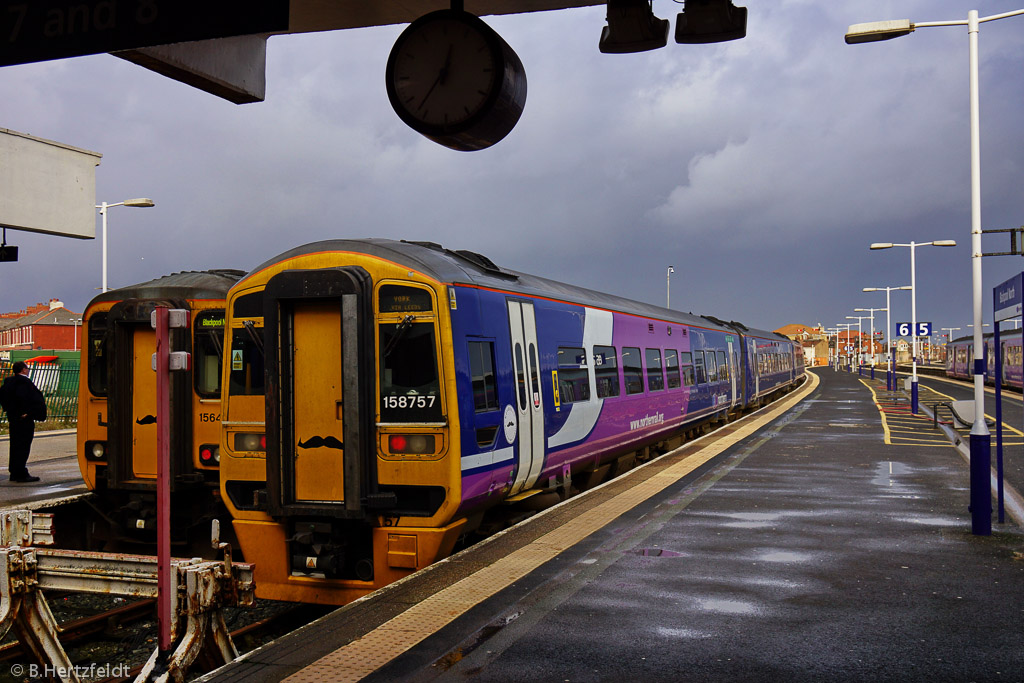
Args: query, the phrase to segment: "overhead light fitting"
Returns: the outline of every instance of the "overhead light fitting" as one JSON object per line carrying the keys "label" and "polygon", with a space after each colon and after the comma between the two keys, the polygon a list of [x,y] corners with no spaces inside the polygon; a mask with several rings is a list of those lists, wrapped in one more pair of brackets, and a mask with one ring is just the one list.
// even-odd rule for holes
{"label": "overhead light fitting", "polygon": [[683,11],[678,14],[674,40],[681,44],[701,44],[731,41],[745,37],[746,33],[747,7],[735,7],[730,0],[686,0]]}
{"label": "overhead light fitting", "polygon": [[603,27],[598,49],[603,53],[632,53],[646,51],[663,47],[667,45],[670,21],[654,17],[650,0],[607,0],[607,26]]}

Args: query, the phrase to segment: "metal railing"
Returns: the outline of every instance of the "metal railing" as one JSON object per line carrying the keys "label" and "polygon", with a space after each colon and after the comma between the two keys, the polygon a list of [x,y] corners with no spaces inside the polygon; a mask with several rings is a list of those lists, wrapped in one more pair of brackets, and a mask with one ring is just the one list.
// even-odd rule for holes
{"label": "metal railing", "polygon": [[[34,363],[29,365],[29,377],[42,392],[47,402],[47,422],[73,423],[77,421],[80,363],[75,360],[63,363]],[[13,361],[0,361],[0,383],[12,374]],[[0,410],[0,424],[7,425],[7,415]]]}

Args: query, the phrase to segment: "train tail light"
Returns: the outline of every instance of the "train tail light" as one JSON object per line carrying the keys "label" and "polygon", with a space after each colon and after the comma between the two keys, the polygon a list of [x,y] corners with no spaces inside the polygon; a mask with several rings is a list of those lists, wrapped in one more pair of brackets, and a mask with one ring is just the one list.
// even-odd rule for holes
{"label": "train tail light", "polygon": [[209,444],[205,444],[200,446],[199,453],[200,461],[201,465],[212,466],[218,465],[220,461],[219,446]]}
{"label": "train tail light", "polygon": [[85,454],[87,459],[97,461],[101,461],[105,459],[106,455],[106,443],[101,441],[91,441],[85,443]]}
{"label": "train tail light", "polygon": [[254,433],[234,433],[234,451],[245,452],[243,451],[252,452],[266,452],[266,435]]}
{"label": "train tail light", "polygon": [[388,436],[388,451],[395,454],[433,454],[435,451],[435,436],[430,434],[411,434],[407,435],[393,434]]}

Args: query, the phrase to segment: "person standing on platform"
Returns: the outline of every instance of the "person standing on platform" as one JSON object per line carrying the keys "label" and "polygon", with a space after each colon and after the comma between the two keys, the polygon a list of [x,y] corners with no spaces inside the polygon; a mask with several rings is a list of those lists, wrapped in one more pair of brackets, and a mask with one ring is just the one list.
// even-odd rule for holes
{"label": "person standing on platform", "polygon": [[47,410],[45,400],[42,393],[31,381],[26,363],[19,361],[13,364],[13,375],[6,379],[0,389],[0,405],[7,414],[10,435],[9,446],[9,461],[10,481],[15,482],[38,482],[40,478],[29,474],[27,465],[35,430],[35,421],[45,421]]}

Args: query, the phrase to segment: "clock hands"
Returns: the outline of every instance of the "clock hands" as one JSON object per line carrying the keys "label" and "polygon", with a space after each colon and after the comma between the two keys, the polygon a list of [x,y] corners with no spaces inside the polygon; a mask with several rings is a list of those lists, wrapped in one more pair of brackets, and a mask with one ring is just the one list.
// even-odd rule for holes
{"label": "clock hands", "polygon": [[449,44],[444,64],[441,68],[438,75],[424,96],[418,108],[422,112],[428,99],[438,85],[444,85],[447,79],[452,59],[452,54],[453,44]]}

